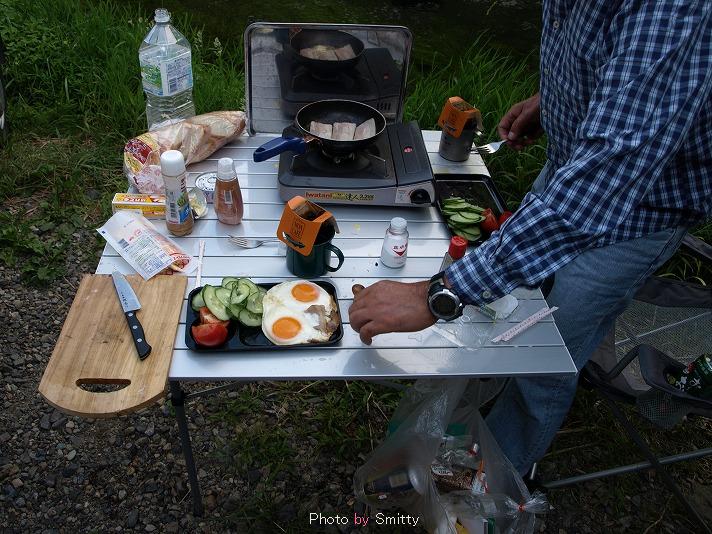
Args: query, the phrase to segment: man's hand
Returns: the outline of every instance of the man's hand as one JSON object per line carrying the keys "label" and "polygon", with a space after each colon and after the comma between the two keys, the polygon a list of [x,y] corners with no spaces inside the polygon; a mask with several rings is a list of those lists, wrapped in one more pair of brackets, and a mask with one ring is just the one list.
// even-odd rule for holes
{"label": "man's hand", "polygon": [[507,140],[510,147],[516,150],[521,150],[525,147],[532,144],[544,133],[541,125],[540,116],[540,97],[538,93],[528,99],[516,104],[507,112],[498,125],[498,134],[502,140]]}
{"label": "man's hand", "polygon": [[358,332],[363,343],[370,345],[374,335],[391,332],[410,332],[423,330],[436,322],[436,318],[432,315],[427,303],[427,294],[429,281],[413,283],[402,283],[390,281],[380,281],[354,294],[354,301],[349,310],[349,316],[351,327]]}

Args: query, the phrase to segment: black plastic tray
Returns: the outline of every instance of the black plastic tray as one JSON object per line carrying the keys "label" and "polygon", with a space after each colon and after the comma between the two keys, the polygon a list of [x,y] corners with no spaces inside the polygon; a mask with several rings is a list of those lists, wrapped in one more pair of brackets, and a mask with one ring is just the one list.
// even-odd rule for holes
{"label": "black plastic tray", "polygon": [[[434,174],[436,204],[444,221],[448,223],[442,212],[442,201],[452,197],[461,197],[474,204],[486,208],[491,208],[497,218],[507,208],[503,199],[491,178],[487,175],[475,174]],[[484,241],[488,236],[482,234],[479,240],[469,242],[472,244],[477,245]],[[448,225],[451,235],[456,235]]]}
{"label": "black plastic tray", "polygon": [[[186,315],[185,342],[187,347],[195,352],[210,353],[264,350],[300,349],[334,345],[339,343],[343,336],[343,325],[341,319],[337,329],[332,335],[328,341],[295,345],[275,345],[264,335],[260,326],[252,327],[245,326],[232,319],[228,328],[228,339],[223,345],[215,347],[204,347],[197,344],[192,336],[191,327],[199,323],[199,315],[191,308],[192,297],[203,288],[198,286],[189,294]],[[326,290],[333,298],[338,308],[338,298],[335,286],[329,282],[318,280],[311,281]],[[264,284],[256,284],[266,289],[270,289],[278,283],[266,283]]]}

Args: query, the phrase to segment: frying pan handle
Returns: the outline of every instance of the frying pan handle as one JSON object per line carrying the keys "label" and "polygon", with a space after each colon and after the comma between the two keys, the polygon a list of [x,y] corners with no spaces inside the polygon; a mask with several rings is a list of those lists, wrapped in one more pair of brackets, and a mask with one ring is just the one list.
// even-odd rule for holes
{"label": "frying pan handle", "polygon": [[306,142],[302,137],[280,137],[266,142],[256,149],[253,154],[253,160],[256,162],[264,161],[274,156],[286,151],[293,151],[300,154],[305,153],[307,147]]}

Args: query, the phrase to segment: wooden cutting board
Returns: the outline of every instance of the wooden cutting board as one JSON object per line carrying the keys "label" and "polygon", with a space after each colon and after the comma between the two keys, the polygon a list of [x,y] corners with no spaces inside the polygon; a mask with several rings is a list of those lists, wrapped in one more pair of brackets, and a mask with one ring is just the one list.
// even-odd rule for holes
{"label": "wooden cutting board", "polygon": [[[38,389],[49,403],[65,413],[96,418],[115,416],[136,411],[162,397],[165,393],[176,333],[188,278],[180,275],[158,275],[147,281],[139,276],[126,276],[143,307],[136,314],[142,324],[147,341],[153,347],[150,355],[143,361],[139,360],[134,343],[110,275],[86,275],[82,280]],[[125,387],[109,392],[89,391],[93,384],[111,384]]]}

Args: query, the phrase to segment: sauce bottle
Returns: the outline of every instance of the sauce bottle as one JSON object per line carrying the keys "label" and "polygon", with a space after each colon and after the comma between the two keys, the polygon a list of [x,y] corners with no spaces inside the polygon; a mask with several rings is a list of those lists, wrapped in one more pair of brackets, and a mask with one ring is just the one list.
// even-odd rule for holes
{"label": "sauce bottle", "polygon": [[381,254],[381,262],[388,267],[397,268],[402,267],[406,264],[408,239],[407,222],[404,218],[398,217],[394,217],[391,221],[384,238]]}
{"label": "sauce bottle", "polygon": [[448,250],[444,256],[440,267],[440,271],[443,271],[453,263],[464,256],[467,248],[467,240],[459,236],[452,236]]}
{"label": "sauce bottle", "polygon": [[214,199],[213,201],[216,214],[219,221],[225,224],[237,225],[241,222],[244,212],[244,208],[239,183],[232,158],[221,158],[218,162],[217,179],[215,184]]}
{"label": "sauce bottle", "polygon": [[165,214],[167,230],[175,236],[185,236],[192,232],[194,221],[189,201],[186,187],[185,162],[182,153],[176,150],[169,150],[161,154],[160,158],[162,174],[166,192],[166,210]]}

